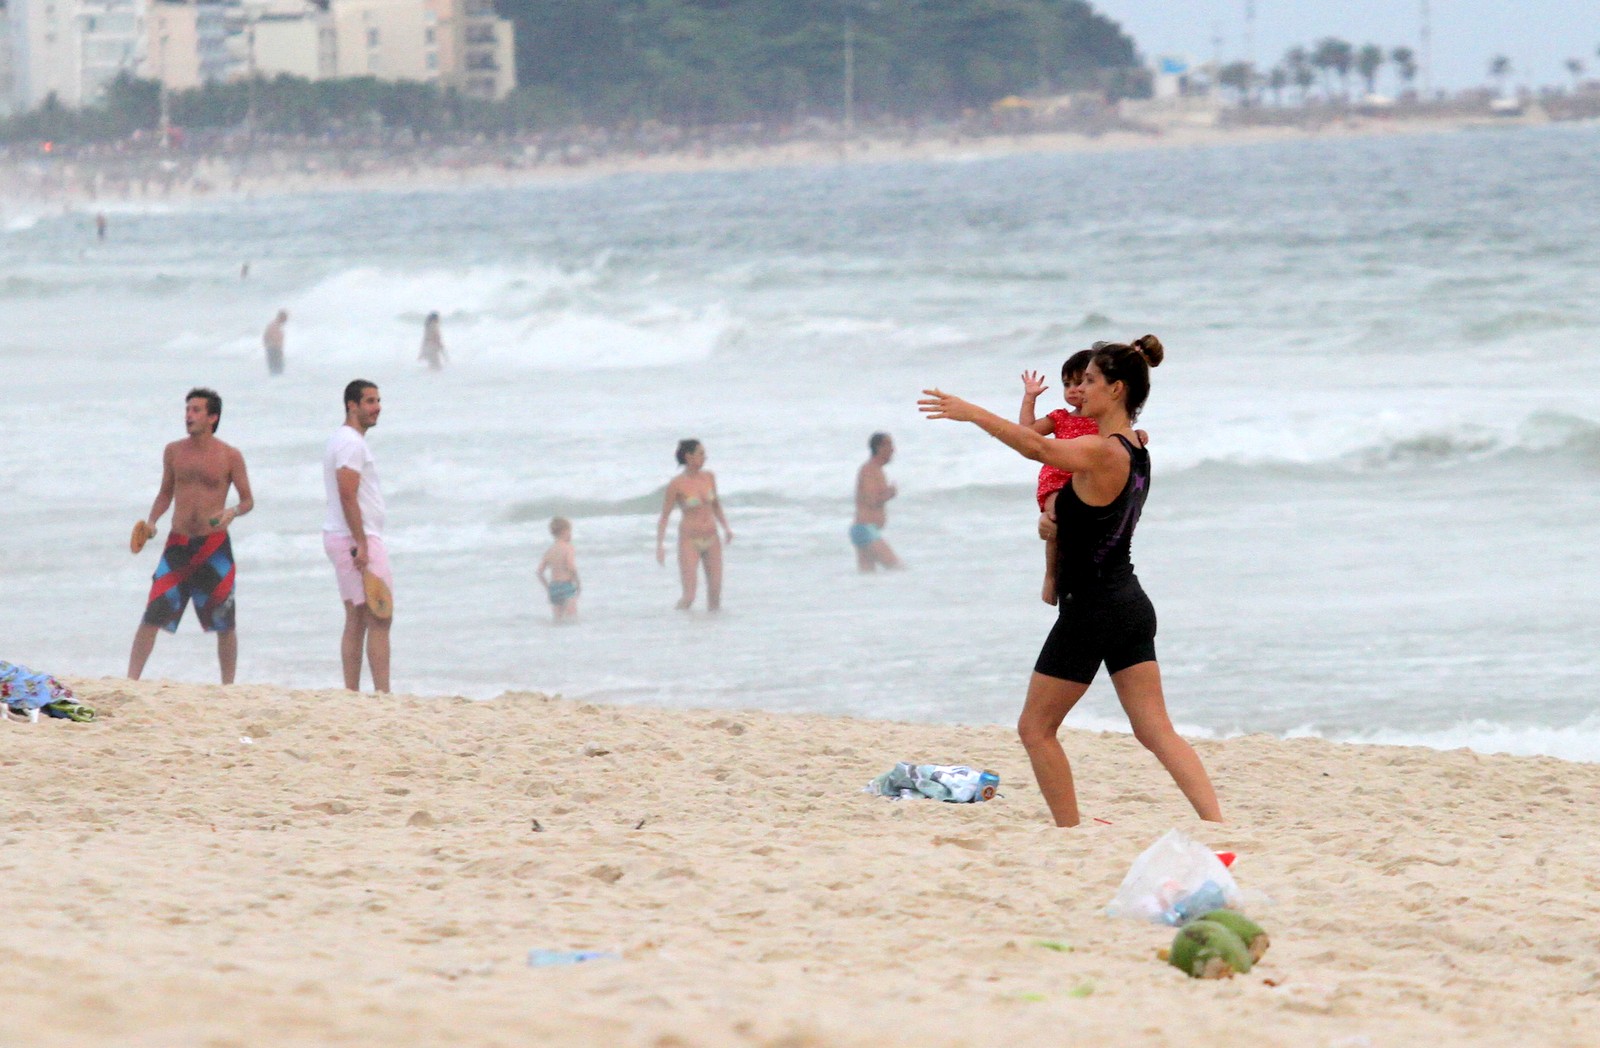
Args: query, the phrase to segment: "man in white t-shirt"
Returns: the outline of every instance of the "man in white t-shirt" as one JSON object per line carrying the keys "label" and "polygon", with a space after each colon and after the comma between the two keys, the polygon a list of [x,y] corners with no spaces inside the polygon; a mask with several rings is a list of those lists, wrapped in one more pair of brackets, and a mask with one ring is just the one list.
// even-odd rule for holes
{"label": "man in white t-shirt", "polygon": [[345,688],[360,691],[363,646],[376,692],[390,691],[390,621],[368,613],[362,572],[371,572],[393,589],[393,578],[383,540],[385,509],[376,467],[364,435],[377,423],[382,407],[377,385],[360,379],[350,382],[344,390],[345,422],[327,442],[323,461],[327,512],[323,527],[324,547],[333,565],[346,617],[340,648]]}

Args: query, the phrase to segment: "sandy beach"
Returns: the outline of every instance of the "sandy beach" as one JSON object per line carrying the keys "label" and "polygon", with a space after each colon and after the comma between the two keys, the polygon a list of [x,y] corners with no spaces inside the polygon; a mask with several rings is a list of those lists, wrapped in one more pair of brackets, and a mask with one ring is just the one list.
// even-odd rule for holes
{"label": "sandy beach", "polygon": [[1244,146],[1300,141],[1440,134],[1547,124],[1543,113],[1514,118],[1469,115],[1390,118],[1348,112],[1295,124],[1226,127],[1215,122],[1216,114],[1163,113],[1141,130],[1115,129],[1095,134],[1072,132],[865,134],[846,139],[797,138],[785,141],[688,145],[658,152],[634,152],[624,148],[532,162],[515,148],[489,146],[433,151],[362,147],[264,146],[253,157],[194,154],[58,158],[43,166],[37,159],[0,161],[1,219],[7,205],[20,209],[141,206],[304,193],[413,192],[512,187],[591,180],[623,175],[695,174],[894,163],[959,162],[1032,154],[1086,154]]}
{"label": "sandy beach", "polygon": [[[0,1046],[436,1045],[1170,1045],[1241,1043],[1288,1046],[1591,1045],[1600,1026],[1600,958],[1595,949],[1600,873],[1600,765],[1255,736],[1199,744],[1231,822],[1199,824],[1155,762],[1128,736],[1066,732],[1086,815],[1109,821],[1069,832],[1050,828],[1021,749],[1008,728],[595,706],[518,692],[487,702],[90,679],[70,683],[101,715],[96,723],[0,724],[0,870],[9,886],[0,959],[9,977]],[[1254,910],[1274,944],[1256,971],[1224,983],[1191,980],[1155,958],[1171,931],[1104,916],[1103,909],[1135,855],[1172,826],[1240,857],[1233,870],[1243,887],[1272,897]],[[984,805],[890,800],[861,793],[867,780],[899,759],[973,763],[1001,773],[1003,797]],[[530,948],[616,950],[622,957],[569,967],[530,968]]]}

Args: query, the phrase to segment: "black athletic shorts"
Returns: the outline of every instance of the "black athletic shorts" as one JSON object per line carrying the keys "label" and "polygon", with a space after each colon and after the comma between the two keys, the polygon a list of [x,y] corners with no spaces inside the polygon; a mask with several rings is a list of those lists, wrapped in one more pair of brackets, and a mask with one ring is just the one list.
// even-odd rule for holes
{"label": "black athletic shorts", "polygon": [[1110,595],[1063,597],[1060,602],[1058,618],[1041,651],[1033,669],[1041,675],[1082,684],[1090,684],[1103,661],[1110,674],[1156,658],[1155,641],[1157,622],[1154,606],[1136,582]]}

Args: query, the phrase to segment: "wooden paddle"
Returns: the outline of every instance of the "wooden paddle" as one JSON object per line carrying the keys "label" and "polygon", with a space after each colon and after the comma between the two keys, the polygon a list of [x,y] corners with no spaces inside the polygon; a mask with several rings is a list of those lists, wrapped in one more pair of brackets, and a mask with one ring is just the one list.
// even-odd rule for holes
{"label": "wooden paddle", "polygon": [[380,621],[389,621],[393,614],[393,601],[392,594],[388,586],[381,578],[370,571],[363,571],[363,586],[369,614]]}
{"label": "wooden paddle", "polygon": [[149,540],[156,535],[156,530],[145,520],[140,519],[133,527],[130,539],[130,551],[134,554],[138,554]]}

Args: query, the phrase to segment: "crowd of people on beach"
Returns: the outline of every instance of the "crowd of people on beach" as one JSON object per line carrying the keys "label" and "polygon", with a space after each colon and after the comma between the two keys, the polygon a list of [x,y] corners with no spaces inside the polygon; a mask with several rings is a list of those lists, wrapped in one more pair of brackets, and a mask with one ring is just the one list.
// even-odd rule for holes
{"label": "crowd of people on beach", "polygon": [[[1150,371],[1165,359],[1162,343],[1149,334],[1128,344],[1101,342],[1068,358],[1061,372],[1066,407],[1037,418],[1037,399],[1049,388],[1038,372],[1026,371],[1016,423],[937,389],[925,389],[918,408],[928,418],[970,422],[1041,467],[1036,496],[1039,534],[1047,549],[1043,596],[1059,613],[1034,666],[1017,729],[1056,824],[1071,827],[1080,821],[1071,769],[1056,733],[1104,664],[1137,739],[1155,754],[1203,819],[1221,820],[1216,794],[1195,751],[1174,729],[1167,713],[1155,648],[1156,614],[1130,563],[1131,540],[1147,497],[1151,475],[1147,433],[1131,427],[1150,392]],[[185,438],[165,446],[160,488],[147,516],[136,523],[130,547],[137,554],[170,507],[174,516],[130,654],[128,677],[140,678],[160,630],[173,633],[190,602],[204,631],[216,634],[222,682],[233,683],[237,662],[234,592],[236,570],[228,528],[255,505],[241,452],[216,437],[223,401],[213,389],[194,388],[185,396]],[[359,692],[365,667],[377,692],[389,691],[394,579],[384,539],[386,508],[368,434],[380,419],[383,404],[377,384],[356,378],[343,389],[344,420],[327,441],[323,457],[326,513],[321,532],[345,615],[340,651],[345,688]],[[679,513],[677,560],[682,590],[676,609],[692,608],[703,572],[708,612],[721,609],[724,547],[734,539],[703,442],[688,437],[674,451],[680,470],[665,486],[656,532],[656,560],[665,566],[670,518]],[[884,471],[896,451],[890,434],[876,431],[867,440],[869,456],[857,471],[854,519],[847,532],[861,573],[902,566],[884,537],[888,504],[898,493]],[[558,516],[549,523],[553,542],[536,566],[558,624],[575,621],[581,587],[571,521]],[[264,338],[271,367],[275,342],[281,366],[282,310]],[[427,323],[422,358],[428,361],[430,341],[443,353],[435,312]]]}

